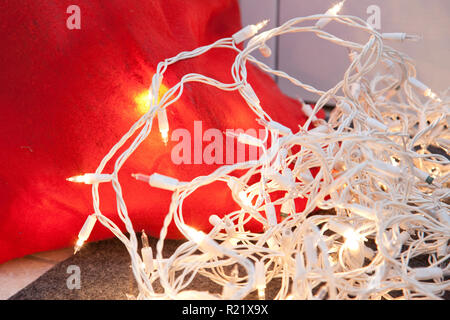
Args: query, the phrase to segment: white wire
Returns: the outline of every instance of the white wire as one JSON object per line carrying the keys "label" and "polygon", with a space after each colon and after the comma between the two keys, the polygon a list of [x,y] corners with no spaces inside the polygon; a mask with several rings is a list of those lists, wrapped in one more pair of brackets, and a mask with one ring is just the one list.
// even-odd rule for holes
{"label": "white wire", "polygon": [[[449,274],[449,181],[448,158],[432,153],[425,148],[431,144],[449,151],[449,100],[447,96],[436,98],[422,96],[405,80],[416,75],[412,60],[384,43],[380,34],[359,17],[315,15],[291,19],[282,25],[254,36],[243,50],[239,49],[231,38],[221,39],[212,44],[181,53],[159,63],[149,90],[153,97],[158,97],[162,77],[169,66],[182,60],[195,58],[214,48],[236,51],[236,58],[230,70],[234,83],[224,83],[197,73],[186,74],[159,99],[152,99],[149,111],[141,117],[107,154],[98,166],[96,173],[102,173],[107,163],[117,156],[111,182],[117,197],[117,211],[129,237],[101,212],[98,183],[92,185],[93,205],[97,219],[124,243],[131,257],[132,269],[138,285],[140,299],[205,298],[204,294],[192,290],[188,287],[198,274],[224,287],[232,288],[231,295],[207,294],[209,298],[243,299],[255,289],[255,261],[263,261],[266,282],[279,278],[282,284],[275,299],[439,299],[450,286],[450,282],[442,278]],[[156,269],[147,273],[138,249],[138,242],[123,196],[118,174],[123,165],[150,133],[157,110],[170,107],[179,108],[176,104],[187,82],[198,82],[227,91],[238,91],[251,109],[266,127],[266,140],[271,141],[258,160],[222,166],[210,174],[179,185],[175,191],[157,243]],[[320,38],[348,49],[351,54],[351,62],[341,81],[327,92],[308,85],[280,70],[274,70],[250,55],[273,37],[296,32],[311,32]],[[249,61],[266,72],[287,80],[319,97],[310,117],[297,133],[284,135],[267,124],[272,120],[249,90],[246,65]],[[197,189],[216,181],[221,181],[238,187],[230,190],[233,199],[242,209],[230,213],[201,240],[195,240],[189,233],[183,217],[183,201]],[[304,211],[291,209],[287,216],[275,226],[269,225],[265,212],[271,202],[269,195],[284,188],[272,174],[293,181],[294,186],[286,191],[287,196],[272,202],[277,206],[299,197],[308,198]],[[325,17],[368,34],[368,42],[360,44],[343,39],[308,24]],[[170,258],[164,259],[162,254],[168,227],[173,222],[188,239]],[[412,262],[416,257],[427,257],[431,267],[441,267],[443,276],[425,281],[416,280]],[[327,122],[320,120],[313,123],[323,127],[320,131],[308,130],[316,114],[330,101],[338,104]],[[349,238],[330,230],[332,221],[348,225],[357,238],[352,251]],[[252,233],[243,227],[252,218],[263,224],[263,233]],[[212,246],[222,254],[221,259],[204,244],[212,239]],[[162,285],[165,293],[155,293],[153,285],[156,280]],[[401,232],[407,232],[411,236],[403,243],[398,243]],[[239,178],[232,177],[231,173],[238,169],[246,172]],[[356,85],[361,89],[358,97],[353,96],[351,88]],[[315,214],[317,208],[329,210],[325,216]],[[236,263],[243,267],[242,272],[230,271]],[[388,127],[386,132],[372,125],[380,123]],[[260,180],[249,185],[249,179],[258,174]],[[343,102],[350,106],[349,113],[339,107]],[[282,149],[288,152],[284,160],[278,156]],[[244,202],[238,194],[242,191],[250,202]],[[127,143],[129,147],[119,155],[119,149]],[[315,176],[308,175],[311,169],[318,170]]]}

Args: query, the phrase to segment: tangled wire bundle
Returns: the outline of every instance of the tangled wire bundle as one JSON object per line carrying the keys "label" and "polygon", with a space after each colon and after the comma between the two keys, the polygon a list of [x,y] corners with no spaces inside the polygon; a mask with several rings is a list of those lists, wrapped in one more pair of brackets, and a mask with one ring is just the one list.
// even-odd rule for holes
{"label": "tangled wire bundle", "polygon": [[[257,34],[264,23],[248,26],[232,36],[160,62],[149,90],[150,110],[139,119],[102,160],[95,173],[70,179],[92,184],[94,213],[89,217],[79,235],[78,249],[88,237],[95,221],[99,221],[122,241],[130,254],[133,272],[139,288],[138,299],[243,299],[256,290],[264,300],[266,284],[275,279],[281,284],[275,299],[440,299],[450,286],[448,261],[450,254],[448,243],[450,233],[448,149],[450,145],[449,120],[449,100],[445,92],[439,96],[417,79],[411,58],[386,45],[384,41],[417,39],[403,33],[380,34],[360,18],[337,14],[338,8],[332,8],[324,14],[294,18],[279,27]],[[228,91],[238,90],[267,132],[263,141],[241,132],[237,141],[262,148],[262,155],[256,160],[222,166],[210,174],[185,182],[154,173],[149,176],[137,174],[136,179],[148,181],[152,186],[173,190],[171,205],[160,233],[155,258],[143,233],[143,246],[141,250],[123,196],[117,173],[125,162],[148,136],[152,128],[153,119],[157,117],[161,133],[167,136],[168,126],[166,109],[178,100],[187,82],[199,82]],[[270,53],[265,41],[280,35],[295,32],[312,32],[318,37],[348,49],[351,62],[341,81],[328,91],[322,91],[304,83],[282,71],[272,69],[250,54],[258,48],[266,57]],[[302,106],[309,118],[297,133],[271,119],[261,105],[247,78],[246,65],[249,61],[268,73],[282,78],[320,97],[314,107]],[[183,201],[197,189],[215,181],[226,182],[239,209],[221,218],[215,215],[208,216],[213,228],[208,234],[195,230],[183,222]],[[231,69],[234,83],[223,83],[200,74],[188,73],[158,100],[158,94],[164,73],[171,64],[200,55],[213,48],[236,51],[236,57]],[[111,182],[117,196],[119,217],[125,225],[128,236],[100,211],[99,184]],[[368,33],[368,42],[362,44],[342,39],[322,29],[331,20]],[[163,258],[163,248],[168,226],[173,221],[187,239],[169,258]],[[199,274],[223,287],[221,294],[191,290],[189,286]],[[315,114],[329,102],[337,104],[328,121],[316,118]],[[101,173],[105,166],[126,142],[130,146],[117,157],[112,174]],[[264,226],[264,232],[250,233],[243,225],[254,218]],[[297,197],[307,198],[306,209],[296,213],[294,201]],[[284,190],[284,197],[272,202],[270,194]],[[413,262],[419,257],[428,262],[427,266],[416,267]],[[282,221],[277,220],[275,206],[281,206]],[[246,173],[238,178],[230,174],[239,169]],[[250,38],[243,51],[236,45]],[[163,288],[162,292],[153,288],[156,282]]]}

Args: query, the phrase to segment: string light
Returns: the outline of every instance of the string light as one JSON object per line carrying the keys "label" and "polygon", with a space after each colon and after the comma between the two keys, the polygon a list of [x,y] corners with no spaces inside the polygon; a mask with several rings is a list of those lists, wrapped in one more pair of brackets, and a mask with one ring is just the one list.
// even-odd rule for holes
{"label": "string light", "polygon": [[412,35],[404,33],[382,33],[382,38],[385,40],[406,41],[404,40],[416,41],[416,42],[421,40],[421,37],[417,35]]}
{"label": "string light", "polygon": [[265,273],[265,267],[263,262],[258,260],[255,264],[255,279],[256,277],[255,283],[255,287],[257,290],[259,299],[264,301],[265,297],[266,280]]}
{"label": "string light", "polygon": [[108,174],[95,174],[89,173],[83,175],[75,176],[67,178],[66,180],[72,182],[88,184],[92,184],[104,182],[108,182],[112,180],[112,176]]}
{"label": "string light", "polygon": [[78,239],[74,248],[74,254],[76,254],[81,248],[85,242],[89,237],[97,220],[95,215],[94,214],[90,215],[89,215],[84,224],[78,235]]}
{"label": "string light", "polygon": [[151,273],[154,269],[153,257],[153,253],[152,249],[149,244],[148,238],[144,230],[142,230],[142,233],[141,238],[143,246],[141,250],[143,265],[147,273]]}
{"label": "string light", "polygon": [[408,80],[409,83],[414,87],[420,91],[426,97],[428,97],[434,100],[441,101],[434,92],[432,92],[431,88],[430,88],[426,85],[417,79],[413,77],[409,77]]}
{"label": "string light", "polygon": [[132,178],[133,176],[136,180],[143,181],[149,183],[150,186],[157,188],[165,189],[166,190],[173,191],[178,187],[184,185],[180,181],[174,178],[163,175],[156,173],[154,173],[150,176],[144,175],[139,173],[137,174],[132,174]]}
{"label": "string light", "polygon": [[169,126],[169,124],[167,116],[166,109],[160,109],[159,111],[158,109],[158,114],[157,116],[159,128],[163,142],[165,143],[163,144],[167,144],[168,140]]}
{"label": "string light", "polygon": [[[158,64],[147,94],[145,114],[103,159],[97,172],[69,178],[69,181],[92,184],[95,215],[89,216],[80,232],[75,251],[79,250],[88,237],[97,220],[116,235],[127,247],[139,292],[135,299],[243,299],[256,289],[259,299],[265,299],[266,281],[282,279],[276,299],[393,299],[392,290],[409,299],[439,299],[450,284],[445,278],[448,274],[450,223],[449,203],[449,160],[444,155],[431,153],[426,147],[433,144],[444,150],[450,150],[450,133],[446,127],[449,115],[449,98],[444,93],[440,98],[427,86],[417,79],[413,63],[406,55],[384,44],[388,40],[406,41],[419,39],[405,33],[380,33],[359,18],[350,16],[338,17],[344,2],[339,2],[324,14],[294,18],[276,28],[257,34],[267,21],[245,27],[230,37],[162,61]],[[117,165],[111,175],[101,173],[106,164],[116,158],[122,161],[133,155],[143,137],[149,137],[152,122],[157,116],[159,129],[164,141],[168,139],[167,109],[176,110],[185,83],[195,81],[223,90],[238,92],[268,134],[265,141],[246,134],[233,135],[241,143],[261,148],[262,154],[258,159],[221,166],[211,173],[185,182],[157,173],[149,175],[138,173],[132,177],[153,187],[174,192],[154,255],[144,231],[141,236],[143,247],[138,251],[135,234],[118,181],[114,180],[123,164]],[[260,50],[264,56],[269,56],[266,41],[289,32],[309,32],[349,50],[352,61],[341,81],[329,91],[323,91],[268,66],[253,57],[253,50]],[[302,109],[309,118],[304,125],[292,130],[269,116],[248,80],[246,66],[248,62],[319,97],[314,108],[304,103]],[[213,227],[208,234],[184,224],[183,203],[194,191],[216,181],[226,182],[233,199],[240,208],[221,217],[208,212],[204,213]],[[225,84],[216,79],[196,73],[185,74],[170,90],[161,91],[164,72],[174,63],[201,55],[214,48],[232,51],[237,54],[230,71],[233,81]],[[99,182],[113,182],[124,231],[100,212]],[[321,30],[332,20],[369,34],[365,43],[351,42]],[[164,241],[171,223],[188,238],[170,258],[163,258]],[[190,284],[198,274],[223,287],[221,294],[191,290]],[[328,122],[317,118],[316,113],[333,101],[338,106],[330,114]],[[413,258],[427,256],[429,265],[422,268],[410,268]],[[263,225],[263,232],[250,232],[245,226],[252,219]],[[164,283],[164,292],[156,294],[152,287],[155,282]],[[297,198],[308,200],[301,209],[295,206]],[[248,39],[247,46],[241,49],[235,45]],[[314,214],[317,209],[327,210],[325,214]],[[120,148],[130,141],[131,148]],[[244,172],[237,178],[233,172]],[[317,289],[318,279],[323,285]]]}
{"label": "string light", "polygon": [[[328,16],[337,16],[338,12],[339,13],[343,6],[345,2],[345,0],[336,4],[326,11],[325,15]],[[323,17],[318,20],[315,26],[320,29],[324,28],[332,19],[333,18]]]}
{"label": "string light", "polygon": [[269,21],[270,20],[264,20],[255,25],[249,25],[245,27],[239,31],[234,34],[233,34],[232,38],[236,44],[238,44],[252,37],[259,32],[259,30],[266,26]]}

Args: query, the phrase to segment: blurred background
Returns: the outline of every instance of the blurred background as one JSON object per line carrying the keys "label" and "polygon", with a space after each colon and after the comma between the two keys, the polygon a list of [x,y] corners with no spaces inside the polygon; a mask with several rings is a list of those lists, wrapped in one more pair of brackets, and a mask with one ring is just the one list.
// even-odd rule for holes
{"label": "blurred background", "polygon": [[[432,88],[435,92],[440,93],[450,87],[449,75],[450,67],[450,0],[347,0],[340,14],[357,16],[372,24],[379,32],[403,32],[420,35],[424,38],[418,42],[390,42],[389,45],[405,53],[416,61],[417,76],[420,80]],[[349,63],[348,54],[346,50],[327,41],[319,39],[311,33],[297,33],[282,36],[277,39],[272,39],[268,44],[272,50],[272,56],[264,58],[258,52],[254,55],[273,68],[282,70],[298,79],[319,89],[326,90],[332,87],[340,80]],[[241,9],[241,17],[243,26],[266,19],[271,19],[267,28],[272,28],[298,16],[305,16],[323,13],[339,1],[335,0],[239,0]],[[293,97],[300,97],[307,101],[317,101],[317,96],[294,86],[284,79],[279,79],[279,85],[283,92]],[[343,36],[345,39],[364,40],[365,34],[333,22],[324,28],[339,36]]]}

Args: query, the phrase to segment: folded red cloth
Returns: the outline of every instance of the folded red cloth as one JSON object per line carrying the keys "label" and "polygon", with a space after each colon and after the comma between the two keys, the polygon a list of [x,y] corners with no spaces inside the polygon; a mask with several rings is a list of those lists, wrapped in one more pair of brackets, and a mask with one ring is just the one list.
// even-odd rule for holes
{"label": "folded red cloth", "polygon": [[[35,252],[70,246],[75,243],[78,232],[87,216],[93,212],[90,186],[66,182],[66,177],[94,171],[103,157],[142,114],[137,100],[149,86],[157,63],[162,60],[231,35],[241,28],[237,0],[193,0],[187,1],[165,0],[143,1],[139,0],[75,1],[80,9],[81,29],[67,29],[66,20],[73,14],[65,12],[74,1],[3,0],[0,4],[0,38],[2,42],[0,54],[0,122],[0,151],[0,262]],[[170,141],[165,147],[155,124],[151,135],[128,160],[119,175],[130,216],[136,230],[146,229],[151,235],[157,237],[170,203],[171,192],[153,188],[132,178],[131,173],[138,172],[149,174],[156,172],[185,180],[212,172],[220,164],[175,164],[171,159],[171,152],[178,142]],[[194,133],[194,121],[202,121],[203,133],[210,127],[221,130],[259,128],[254,116],[238,92],[226,92],[201,84],[190,83],[185,85],[183,97],[167,111],[172,132],[181,127]],[[275,120],[295,130],[305,119],[298,102],[282,94],[271,77],[248,65],[249,80],[268,114]],[[215,183],[210,186],[201,188],[185,201],[183,211],[186,222],[200,229],[209,229],[208,214],[226,214],[236,208],[225,183]],[[177,83],[182,76],[191,72],[201,73],[224,82],[232,82],[231,67],[236,53],[226,49],[214,49],[205,55],[171,65],[164,76],[164,84],[169,87]],[[100,185],[101,211],[122,226],[117,217],[115,195],[110,184]],[[97,224],[89,240],[96,240],[112,237],[110,231]],[[180,235],[172,226],[168,237],[176,238]],[[105,172],[112,172],[113,162],[107,165]]]}

